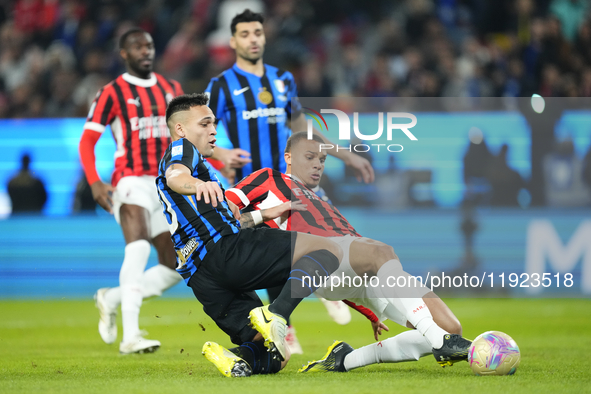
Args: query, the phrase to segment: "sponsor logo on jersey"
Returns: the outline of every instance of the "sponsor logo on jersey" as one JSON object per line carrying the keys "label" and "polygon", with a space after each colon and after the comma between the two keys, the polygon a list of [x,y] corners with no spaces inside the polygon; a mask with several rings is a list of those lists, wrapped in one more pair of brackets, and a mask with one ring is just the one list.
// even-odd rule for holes
{"label": "sponsor logo on jersey", "polygon": [[181,266],[185,265],[187,260],[191,255],[197,248],[199,246],[199,242],[195,238],[191,238],[185,245],[182,249],[176,251],[180,261],[182,262]]}
{"label": "sponsor logo on jersey", "polygon": [[128,103],[126,104],[134,105],[138,107],[141,105],[139,96],[134,99],[132,98],[128,98],[126,102]]}
{"label": "sponsor logo on jersey", "polygon": [[233,91],[233,95],[236,96],[240,95],[250,89],[250,87],[248,86],[241,89],[236,89]]}
{"label": "sponsor logo on jersey", "polygon": [[137,118],[139,117],[134,117],[130,119],[130,122],[132,131],[139,131],[139,139],[144,139],[165,137],[169,137],[170,135],[168,128],[167,128],[165,116],[156,116],[150,115],[152,116]]}
{"label": "sponsor logo on jersey", "polygon": [[307,189],[302,189],[296,186],[292,186],[291,190],[294,195],[299,197],[300,196],[304,196],[309,199],[314,200],[321,200],[315,193]]}
{"label": "sponsor logo on jersey", "polygon": [[260,117],[264,117],[279,116],[285,114],[285,109],[281,107],[276,107],[264,108],[260,107],[249,111],[242,111],[242,118],[245,120],[251,119],[255,119]]}

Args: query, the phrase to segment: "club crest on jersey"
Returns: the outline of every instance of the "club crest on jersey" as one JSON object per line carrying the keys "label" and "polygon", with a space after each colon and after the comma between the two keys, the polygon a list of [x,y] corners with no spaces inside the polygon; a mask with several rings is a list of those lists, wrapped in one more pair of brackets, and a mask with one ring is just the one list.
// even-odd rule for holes
{"label": "club crest on jersey", "polygon": [[273,96],[272,95],[266,88],[261,88],[260,92],[258,94],[258,100],[262,103],[266,105],[270,104],[273,100]]}
{"label": "club crest on jersey", "polygon": [[273,81],[276,88],[280,93],[284,93],[285,91],[285,85],[283,80],[277,79]]}

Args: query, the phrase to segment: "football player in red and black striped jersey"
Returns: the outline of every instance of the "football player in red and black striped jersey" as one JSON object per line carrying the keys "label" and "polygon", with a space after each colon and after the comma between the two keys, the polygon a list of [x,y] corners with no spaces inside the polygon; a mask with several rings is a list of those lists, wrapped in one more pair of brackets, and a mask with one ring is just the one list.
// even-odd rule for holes
{"label": "football player in red and black striped jersey", "polygon": [[[339,269],[331,275],[343,279],[341,283],[346,282],[345,278],[376,277],[381,285],[351,285],[351,280],[344,286],[327,286],[317,291],[318,295],[331,300],[347,299],[357,304],[366,306],[382,320],[387,318],[403,326],[416,329],[373,345],[354,350],[348,346],[333,345],[323,360],[309,363],[300,372],[321,371],[345,371],[378,362],[394,362],[409,361],[433,353],[440,364],[444,366],[467,358],[467,350],[470,342],[462,338],[460,322],[442,300],[424,286],[389,287],[388,278],[408,277],[392,247],[384,243],[361,236],[335,207],[319,198],[312,190],[320,184],[327,154],[319,148],[324,142],[317,134],[309,141],[306,132],[299,132],[292,135],[286,144],[285,157],[287,165],[287,175],[274,170],[263,169],[253,173],[226,192],[226,197],[241,209],[248,208],[255,210],[241,215],[241,224],[245,227],[264,223],[271,227],[325,236],[341,246],[344,256]],[[372,321],[375,338],[386,327]],[[292,204],[288,215],[277,216],[287,204]]]}
{"label": "football player in red and black striped jersey", "polygon": [[[121,56],[125,62],[126,72],[105,86],[98,92],[89,112],[79,146],[82,164],[94,198],[100,206],[113,215],[121,226],[126,244],[125,255],[120,274],[120,288],[100,289],[95,296],[100,313],[99,332],[106,343],[113,343],[117,337],[116,314],[117,307],[121,303],[123,328],[123,339],[120,345],[120,353],[142,353],[156,350],[161,345],[158,341],[141,338],[138,320],[142,298],[157,295],[182,280],[176,271],[176,257],[166,221],[162,213],[155,184],[159,162],[171,141],[165,118],[167,104],[175,97],[183,93],[179,83],[152,72],[155,53],[152,37],[142,29],[134,28],[123,34],[119,43]],[[116,142],[115,163],[110,184],[102,181],[96,171],[94,147],[108,125]],[[151,243],[156,248],[160,264],[144,272],[151,249]]]}

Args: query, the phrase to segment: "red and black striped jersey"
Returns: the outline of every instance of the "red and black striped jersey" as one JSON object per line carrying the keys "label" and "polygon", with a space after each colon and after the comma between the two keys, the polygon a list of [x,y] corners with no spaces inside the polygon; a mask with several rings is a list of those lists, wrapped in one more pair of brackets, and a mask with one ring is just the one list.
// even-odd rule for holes
{"label": "red and black striped jersey", "polygon": [[226,197],[241,209],[248,207],[257,210],[271,208],[285,202],[298,200],[307,206],[305,211],[292,211],[287,220],[281,217],[265,223],[271,227],[328,237],[349,235],[360,237],[353,227],[333,205],[320,199],[313,191],[297,180],[276,170],[266,168],[257,171],[246,177],[236,185],[226,191]]}
{"label": "red and black striped jersey", "polygon": [[174,97],[183,94],[180,84],[176,81],[167,79],[154,72],[149,79],[141,79],[125,73],[105,86],[98,92],[89,112],[84,129],[96,131],[102,133],[107,125],[111,125],[111,130],[116,142],[115,162],[114,171],[111,181],[114,187],[122,177],[147,175],[158,176],[158,164],[171,141],[165,118],[167,105]]}

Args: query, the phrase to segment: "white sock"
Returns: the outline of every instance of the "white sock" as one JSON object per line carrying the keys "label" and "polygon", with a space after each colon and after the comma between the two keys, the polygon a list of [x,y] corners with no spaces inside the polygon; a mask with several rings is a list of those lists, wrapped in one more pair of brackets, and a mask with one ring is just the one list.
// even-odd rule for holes
{"label": "white sock", "polygon": [[[160,264],[159,264],[145,271],[142,279],[142,296],[144,300],[151,297],[162,295],[163,292],[180,282],[182,278],[175,269],[173,270]],[[121,303],[121,287],[115,287],[108,290],[104,293],[104,298],[110,308],[113,309],[117,308]]]}
{"label": "white sock", "polygon": [[181,275],[175,270],[169,268],[163,265],[159,264],[145,271],[143,278],[142,294],[144,299],[156,296],[161,296],[163,292],[180,282],[182,279]]}
{"label": "white sock", "polygon": [[393,337],[380,342],[371,344],[355,350],[347,355],[344,361],[344,364],[347,371],[357,368],[373,364],[382,363],[394,363],[419,360],[419,358],[432,353],[432,347],[419,331],[414,330],[403,332]]}
{"label": "white sock", "polygon": [[[380,283],[385,284],[397,282],[397,286],[388,286],[381,288],[379,287],[375,288],[377,294],[381,294],[390,304],[405,315],[407,319],[430,343],[432,347],[438,349],[443,345],[443,336],[448,333],[437,325],[434,321],[429,309],[422,298],[429,290],[423,286],[420,287],[414,286],[415,281],[409,280],[411,276],[403,270],[402,266],[398,260],[390,260],[383,265],[377,273]],[[407,281],[397,279],[401,277],[405,277]],[[407,287],[400,287],[406,283]]]}
{"label": "white sock", "polygon": [[140,240],[129,243],[125,248],[125,255],[120,274],[121,302],[121,306],[123,329],[123,342],[128,342],[132,340],[140,334],[139,325],[139,314],[142,301],[142,279],[144,270],[148,260],[151,249],[150,243],[145,240]]}

